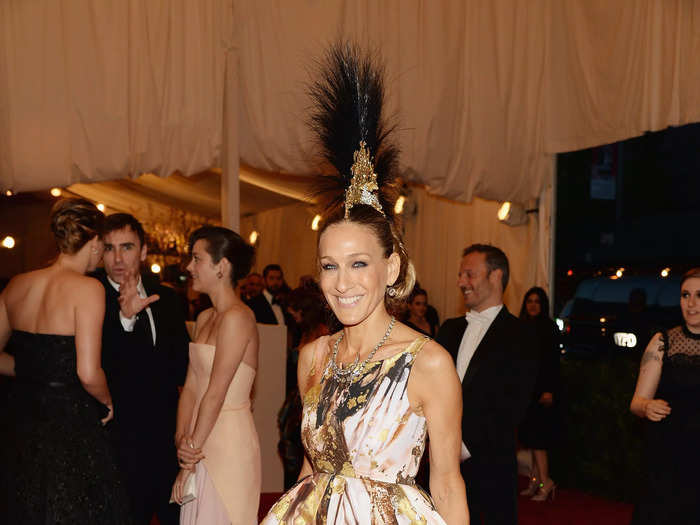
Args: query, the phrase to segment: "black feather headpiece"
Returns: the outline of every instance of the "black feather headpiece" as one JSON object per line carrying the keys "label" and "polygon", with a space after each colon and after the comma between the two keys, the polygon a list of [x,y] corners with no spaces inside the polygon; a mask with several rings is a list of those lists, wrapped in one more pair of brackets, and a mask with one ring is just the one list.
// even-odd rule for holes
{"label": "black feather headpiece", "polygon": [[[398,150],[388,139],[394,127],[387,127],[383,119],[382,110],[384,100],[383,67],[375,63],[369,54],[363,54],[357,46],[346,43],[338,43],[329,50],[320,64],[319,78],[311,86],[309,91],[314,103],[310,124],[320,144],[323,159],[332,167],[333,173],[318,177],[314,194],[325,206],[328,216],[337,213],[345,207],[346,194],[353,180],[353,167],[358,168],[357,158],[366,159],[363,153],[368,153],[378,188],[374,193],[385,216],[393,222],[396,193],[394,183],[398,161]],[[350,191],[359,191],[356,186]]]}

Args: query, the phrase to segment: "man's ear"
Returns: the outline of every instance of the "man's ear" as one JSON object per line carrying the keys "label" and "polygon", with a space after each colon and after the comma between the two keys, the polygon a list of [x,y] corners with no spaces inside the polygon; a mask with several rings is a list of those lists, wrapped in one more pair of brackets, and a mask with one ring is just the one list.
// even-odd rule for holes
{"label": "man's ear", "polygon": [[488,279],[492,285],[498,287],[503,293],[502,287],[502,283],[503,271],[500,269],[494,269],[489,272]]}
{"label": "man's ear", "polygon": [[388,259],[387,270],[387,284],[392,287],[398,278],[400,272],[400,268],[401,262],[400,257],[398,253],[395,252],[390,255]]}
{"label": "man's ear", "polygon": [[147,244],[144,243],[141,248],[140,258],[141,262],[144,262],[146,260],[147,254]]}

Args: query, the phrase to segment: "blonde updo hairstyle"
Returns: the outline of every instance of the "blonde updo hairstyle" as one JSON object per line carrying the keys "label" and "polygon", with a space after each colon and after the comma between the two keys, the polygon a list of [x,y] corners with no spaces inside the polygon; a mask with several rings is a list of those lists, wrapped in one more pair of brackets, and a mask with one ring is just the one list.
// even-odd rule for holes
{"label": "blonde updo hairstyle", "polygon": [[383,250],[385,258],[389,258],[393,253],[398,253],[400,260],[400,268],[397,278],[391,287],[397,292],[391,297],[388,292],[384,295],[387,308],[405,300],[410,294],[413,289],[416,280],[414,267],[408,256],[398,228],[389,218],[381,214],[371,206],[360,204],[352,207],[347,218],[339,211],[322,223],[319,233],[319,238],[329,226],[344,222],[358,224],[370,230],[375,236]]}
{"label": "blonde updo hairstyle", "polygon": [[53,207],[51,213],[51,229],[54,235],[58,248],[61,253],[72,255],[81,250],[84,245],[96,236],[101,236],[105,217],[103,213],[91,202],[85,199],[73,198],[59,200]]}

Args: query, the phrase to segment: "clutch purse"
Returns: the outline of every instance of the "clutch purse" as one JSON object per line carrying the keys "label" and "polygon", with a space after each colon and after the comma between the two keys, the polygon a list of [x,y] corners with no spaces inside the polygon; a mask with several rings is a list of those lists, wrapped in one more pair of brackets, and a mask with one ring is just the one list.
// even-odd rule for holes
{"label": "clutch purse", "polygon": [[[188,477],[187,481],[185,482],[182,501],[180,504],[181,505],[187,504],[197,498],[196,487],[195,472],[192,472]],[[175,500],[171,498],[169,502],[171,503],[175,503]]]}

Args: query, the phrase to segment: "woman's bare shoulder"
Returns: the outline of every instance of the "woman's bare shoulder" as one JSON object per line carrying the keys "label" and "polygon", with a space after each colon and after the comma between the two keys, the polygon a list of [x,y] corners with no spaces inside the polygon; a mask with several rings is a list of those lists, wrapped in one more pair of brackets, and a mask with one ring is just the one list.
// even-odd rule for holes
{"label": "woman's bare shoulder", "polygon": [[421,375],[441,375],[447,372],[451,373],[456,371],[455,365],[451,356],[447,350],[432,339],[426,342],[418,354],[413,368],[418,371]]}

